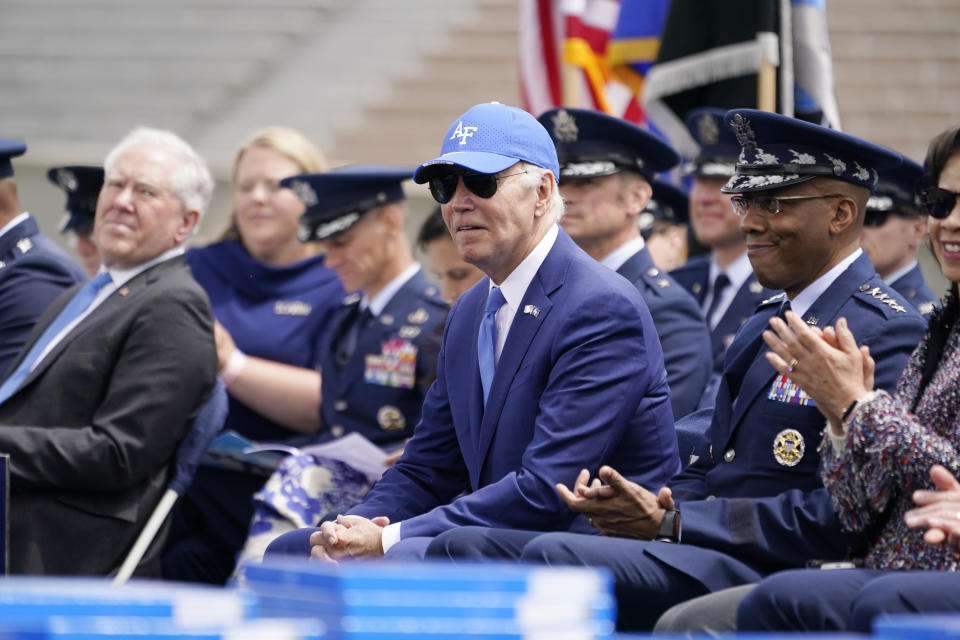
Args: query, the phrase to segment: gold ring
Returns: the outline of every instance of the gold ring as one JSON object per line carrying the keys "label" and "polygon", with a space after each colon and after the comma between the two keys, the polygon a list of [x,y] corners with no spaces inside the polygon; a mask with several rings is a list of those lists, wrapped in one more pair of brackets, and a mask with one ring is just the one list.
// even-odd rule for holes
{"label": "gold ring", "polygon": [[796,368],[799,363],[798,359],[794,357],[788,364],[787,368],[789,372],[791,372]]}

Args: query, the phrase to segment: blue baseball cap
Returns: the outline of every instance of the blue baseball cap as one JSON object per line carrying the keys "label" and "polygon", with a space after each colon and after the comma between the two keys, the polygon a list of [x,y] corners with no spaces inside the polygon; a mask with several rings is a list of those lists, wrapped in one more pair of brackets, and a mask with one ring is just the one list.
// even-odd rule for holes
{"label": "blue baseball cap", "polygon": [[299,239],[303,242],[320,241],[347,230],[356,224],[364,214],[375,208],[405,199],[401,184],[411,176],[409,168],[402,169],[369,165],[357,165],[325,173],[310,173],[291,176],[280,181],[280,186],[291,189],[306,206],[306,210],[300,219]]}
{"label": "blue baseball cap", "polygon": [[732,128],[741,148],[735,173],[722,188],[723,193],[743,193],[782,188],[821,177],[836,179],[873,190],[880,170],[892,169],[902,164],[903,158],[899,153],[853,136],[818,125],[779,114],[750,109],[737,109],[726,112],[724,119]]}
{"label": "blue baseball cap", "polygon": [[14,175],[13,167],[11,162],[11,158],[21,155],[26,151],[27,147],[25,143],[19,140],[7,138],[0,138],[0,178],[4,178]]}
{"label": "blue baseball cap", "polygon": [[81,233],[87,233],[93,229],[97,200],[104,181],[104,168],[96,166],[74,166],[51,167],[47,173],[48,180],[63,190],[67,196],[66,206],[67,215],[59,230],[63,232],[72,230]]}
{"label": "blue baseball cap", "polygon": [[872,213],[892,213],[904,217],[912,218],[922,216],[919,190],[923,183],[924,173],[923,167],[910,159],[904,158],[903,164],[896,168],[880,171],[877,186],[866,205],[866,215],[869,220]]}
{"label": "blue baseball cap", "polygon": [[706,107],[691,110],[685,120],[685,124],[699,147],[698,155],[687,168],[687,173],[702,177],[723,177],[728,178],[735,174],[735,167],[740,151],[740,146],[731,127],[724,122],[726,110],[712,107]]}
{"label": "blue baseball cap", "polygon": [[668,145],[653,134],[630,122],[598,111],[570,108],[559,108],[546,111],[538,119],[551,136],[560,162],[560,177],[564,179],[597,177],[611,175],[623,170],[636,171],[652,182],[656,173],[668,170],[677,165],[680,159],[678,154]]}
{"label": "blue baseball cap", "polygon": [[413,174],[415,183],[424,183],[434,177],[448,173],[452,166],[483,174],[492,174],[500,172],[522,161],[550,170],[559,181],[559,170],[556,150],[548,133],[532,115],[521,109],[496,102],[477,104],[457,118],[449,128],[442,144],[440,156],[420,165]]}

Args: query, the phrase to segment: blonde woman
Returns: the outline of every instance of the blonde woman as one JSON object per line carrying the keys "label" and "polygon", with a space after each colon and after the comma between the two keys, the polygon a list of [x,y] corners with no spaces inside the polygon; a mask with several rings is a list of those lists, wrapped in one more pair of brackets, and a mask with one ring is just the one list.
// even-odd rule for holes
{"label": "blonde woman", "polygon": [[[316,368],[317,350],[332,311],[340,304],[345,294],[334,272],[325,267],[315,245],[301,243],[297,236],[304,205],[293,192],[278,185],[282,178],[301,173],[325,171],[326,163],[318,149],[296,130],[274,125],[255,132],[238,150],[233,169],[233,210],[229,227],[217,243],[187,252],[194,276],[209,295],[217,322],[216,337],[220,376],[230,391],[230,408],[225,427],[256,441],[306,440],[319,428],[320,378]],[[236,552],[242,545],[252,511],[250,497],[265,482],[265,477],[245,472],[201,467],[187,496],[178,505],[164,557],[164,576],[171,579],[223,583],[232,569]]]}

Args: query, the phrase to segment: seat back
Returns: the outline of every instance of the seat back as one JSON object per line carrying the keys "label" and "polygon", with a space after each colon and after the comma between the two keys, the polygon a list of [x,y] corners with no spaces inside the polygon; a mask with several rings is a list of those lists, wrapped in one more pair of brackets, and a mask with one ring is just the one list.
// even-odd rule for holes
{"label": "seat back", "polygon": [[217,379],[211,394],[194,419],[179,446],[176,454],[174,475],[167,490],[158,503],[113,580],[114,585],[125,583],[131,576],[143,557],[179,496],[183,495],[189,486],[200,460],[210,444],[222,428],[228,412],[228,396],[225,385]]}

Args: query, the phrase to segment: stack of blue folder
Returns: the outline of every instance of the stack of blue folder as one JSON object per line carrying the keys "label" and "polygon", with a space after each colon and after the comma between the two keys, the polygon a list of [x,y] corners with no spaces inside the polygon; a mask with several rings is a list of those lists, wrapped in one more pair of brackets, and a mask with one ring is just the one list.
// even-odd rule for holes
{"label": "stack of blue folder", "polygon": [[261,616],[303,616],[321,619],[327,629],[328,637],[335,640],[491,639],[549,638],[559,640],[590,640],[614,636],[615,602],[612,592],[612,577],[608,572],[589,568],[556,568],[510,565],[394,564],[379,562],[332,565],[272,560],[244,566],[240,580],[244,588],[258,596]]}
{"label": "stack of blue folder", "polygon": [[248,592],[171,583],[135,581],[123,586],[114,586],[108,580],[81,578],[7,577],[0,580],[0,640],[99,640],[129,638],[140,640],[163,639],[213,640],[243,638],[282,638],[286,640],[321,640],[325,637],[320,622],[308,620],[258,619],[259,609],[256,597]]}

